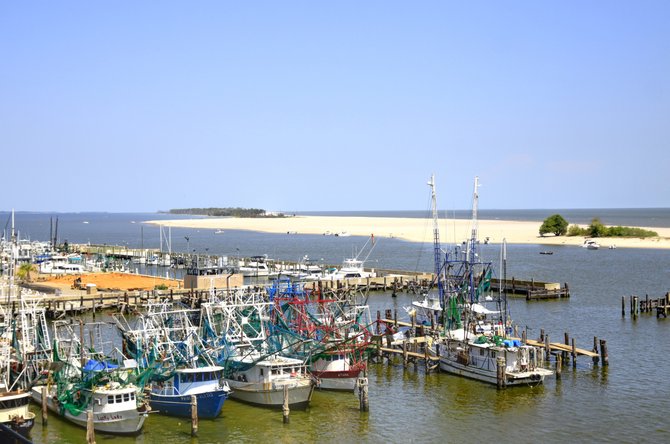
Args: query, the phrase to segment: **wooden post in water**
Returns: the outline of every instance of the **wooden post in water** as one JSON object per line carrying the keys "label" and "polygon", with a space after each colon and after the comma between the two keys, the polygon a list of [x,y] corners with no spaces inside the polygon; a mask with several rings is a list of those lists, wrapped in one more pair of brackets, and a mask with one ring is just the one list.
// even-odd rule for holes
{"label": "wooden post in water", "polygon": [[505,372],[506,362],[504,357],[500,356],[496,358],[497,370],[497,388],[502,389],[506,388],[506,381]]}
{"label": "wooden post in water", "polygon": [[544,342],[544,338],[545,334],[544,329],[541,329],[540,331],[540,335],[539,342]]}
{"label": "wooden post in water", "polygon": [[622,317],[625,318],[625,296],[622,296]]}
{"label": "wooden post in water", "polygon": [[607,349],[606,340],[600,339],[600,343],[601,361],[603,366],[608,366],[608,354]]}
{"label": "wooden post in water", "polygon": [[45,385],[46,386],[42,386],[41,392],[42,422],[43,426],[46,426],[48,421],[47,395],[47,386]]}
{"label": "wooden post in water", "polygon": [[358,377],[359,402],[359,408],[361,412],[368,412],[369,410],[368,382],[367,377]]}
{"label": "wooden post in water", "polygon": [[522,332],[522,342],[525,346],[527,342],[527,331],[525,330],[523,331]]}
{"label": "wooden post in water", "polygon": [[283,423],[287,425],[290,421],[289,416],[290,412],[289,403],[289,396],[288,385],[284,385],[283,390],[283,407],[282,405]]}
{"label": "wooden post in water", "polygon": [[406,366],[407,366],[408,362],[408,341],[409,340],[405,339],[402,344],[403,358],[403,365]]}
{"label": "wooden post in water", "polygon": [[394,309],[393,312],[394,326],[396,329],[397,332],[398,323],[397,314],[397,309]]}
{"label": "wooden post in water", "polygon": [[646,294],[645,299],[645,312],[649,312],[650,310],[649,296],[650,295]]}
{"label": "wooden post in water", "polygon": [[[594,335],[593,347],[592,351],[597,354],[598,352],[598,338],[595,336]],[[594,367],[596,364],[597,366],[599,362],[599,358],[598,356],[594,356],[592,359]]]}
{"label": "wooden post in water", "polygon": [[[564,334],[564,343],[566,346],[570,346],[570,341],[569,334],[570,333],[566,332]],[[566,362],[569,360],[567,351],[562,351],[561,353],[563,356],[563,361]]]}
{"label": "wooden post in water", "polygon": [[198,433],[198,420],[197,403],[197,399],[195,395],[191,395],[191,436],[196,437]]}
{"label": "wooden post in water", "polygon": [[545,352],[545,360],[548,361],[550,360],[550,350],[549,339],[549,335],[545,334],[544,336]]}
{"label": "wooden post in water", "polygon": [[377,335],[381,334],[380,333],[381,325],[380,327],[381,321],[381,314],[379,310],[377,310],[377,314],[376,331]]}
{"label": "wooden post in water", "polygon": [[639,313],[639,300],[638,296],[634,296],[633,298],[633,302],[632,313],[634,318],[637,318]]}
{"label": "wooden post in water", "polygon": [[572,341],[572,349],[571,353],[572,357],[572,364],[573,368],[576,368],[577,364],[576,359],[577,359],[576,346],[575,339],[573,336]]}
{"label": "wooden post in water", "polygon": [[95,433],[94,428],[93,409],[87,410],[86,434],[86,440],[87,444],[95,444]]}
{"label": "wooden post in water", "polygon": [[557,353],[556,358],[556,365],[555,369],[556,379],[559,380],[561,379],[562,367],[562,357],[561,353]]}

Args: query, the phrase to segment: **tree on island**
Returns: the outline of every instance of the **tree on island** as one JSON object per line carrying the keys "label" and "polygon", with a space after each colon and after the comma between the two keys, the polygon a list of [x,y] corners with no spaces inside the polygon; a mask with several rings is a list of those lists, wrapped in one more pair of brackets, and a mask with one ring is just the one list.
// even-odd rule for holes
{"label": "tree on island", "polygon": [[548,233],[552,233],[557,236],[566,235],[569,223],[559,214],[555,214],[545,219],[539,230],[540,235],[543,236]]}

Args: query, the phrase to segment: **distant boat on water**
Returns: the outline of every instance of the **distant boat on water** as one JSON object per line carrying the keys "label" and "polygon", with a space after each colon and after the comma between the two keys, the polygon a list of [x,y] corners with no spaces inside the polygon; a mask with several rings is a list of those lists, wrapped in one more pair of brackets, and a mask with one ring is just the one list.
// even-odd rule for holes
{"label": "distant boat on water", "polygon": [[219,229],[215,231],[215,234],[224,234],[224,230],[220,229]]}
{"label": "distant boat on water", "polygon": [[600,248],[600,246],[596,241],[592,240],[585,240],[583,245],[581,246],[583,247],[592,250],[596,250]]}

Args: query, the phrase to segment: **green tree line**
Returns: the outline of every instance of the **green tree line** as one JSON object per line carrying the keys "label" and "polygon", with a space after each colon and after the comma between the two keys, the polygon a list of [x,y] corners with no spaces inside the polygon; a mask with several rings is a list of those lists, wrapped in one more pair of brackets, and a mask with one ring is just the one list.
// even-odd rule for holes
{"label": "green tree line", "polygon": [[[185,214],[192,215],[215,216],[221,217],[225,216],[232,217],[270,217],[264,209],[231,207],[225,208],[217,208],[214,207],[210,208],[197,208],[175,209],[168,210],[170,214]],[[281,217],[284,215],[280,214],[278,215],[274,215],[271,217]]]}
{"label": "green tree line", "polygon": [[608,237],[634,237],[638,238],[657,237],[658,233],[653,231],[635,227],[614,226],[608,227],[603,224],[599,218],[594,218],[588,227],[583,228],[577,225],[571,225],[559,214],[555,214],[545,219],[539,230],[541,236],[551,233],[557,236],[565,235],[570,236]]}

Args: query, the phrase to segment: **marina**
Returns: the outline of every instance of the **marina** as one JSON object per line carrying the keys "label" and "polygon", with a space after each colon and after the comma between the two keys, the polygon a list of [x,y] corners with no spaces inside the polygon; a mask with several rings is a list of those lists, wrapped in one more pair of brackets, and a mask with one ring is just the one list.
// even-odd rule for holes
{"label": "marina", "polygon": [[[401,384],[409,394],[429,388],[449,397],[449,392],[464,384],[474,397],[480,390],[468,382],[457,382],[450,375],[439,371],[440,359],[434,347],[435,337],[440,335],[438,326],[431,326],[430,319],[422,323],[408,315],[405,309],[424,294],[430,295],[435,287],[430,284],[435,275],[424,268],[423,273],[405,272],[399,266],[386,268],[375,266],[376,278],[351,278],[351,280],[304,281],[302,288],[323,299],[336,299],[353,293],[366,297],[372,313],[380,312],[370,323],[369,357],[365,374],[368,379],[361,385],[357,379],[354,384],[353,396],[350,384],[345,390],[329,392],[314,386],[308,402],[288,403],[291,428],[308,432],[299,422],[320,416],[324,403],[333,403],[328,408],[331,413],[344,407],[359,412],[370,411],[367,421],[376,421],[388,387]],[[611,375],[619,372],[616,369],[623,364],[619,358],[620,344],[614,339],[616,357],[612,359],[612,331],[601,328],[588,328],[542,315],[542,320],[520,325],[508,338],[513,343],[528,344],[541,352],[536,356],[552,374],[545,377],[541,386],[561,387],[561,390],[580,390],[591,385],[611,384]],[[113,318],[110,316],[122,313],[132,317],[161,301],[183,304],[194,309],[208,305],[212,292],[226,294],[225,278],[220,288],[205,284],[205,288],[184,288],[186,267],[176,286],[170,289],[157,289],[108,291],[109,288],[87,287],[84,274],[81,288],[63,289],[59,295],[47,295],[44,301],[47,308],[44,312],[64,320],[72,315],[97,322]],[[223,404],[220,416],[214,420],[201,416],[194,430],[192,420],[188,420],[192,411],[191,403],[178,415],[185,419],[178,433],[175,427],[163,422],[162,415],[149,415],[142,426],[142,436],[152,442],[153,436],[161,436],[161,441],[170,442],[171,437],[186,436],[194,432],[204,442],[217,442],[222,426],[226,433],[250,433],[243,427],[245,414],[266,418],[268,425],[278,421],[281,425],[284,409],[284,395],[272,403],[278,411],[258,411],[254,401],[240,403],[232,397]],[[37,418],[33,427],[33,436],[46,436],[58,429],[56,433],[82,437],[84,424],[79,431],[62,428],[58,417],[52,414],[46,427]],[[546,312],[545,303],[553,304],[547,310],[556,310],[555,302],[529,304],[523,299],[510,298],[508,302],[516,314],[515,318],[522,318],[533,312]],[[579,308],[574,302],[574,288],[584,287],[577,275],[575,283],[570,285],[571,298],[559,303],[567,313]],[[537,388],[512,387],[501,392],[510,392],[513,399],[529,395],[525,392]],[[531,287],[558,286],[539,279],[544,276],[539,272],[536,279],[523,280],[532,284]],[[252,287],[271,286],[272,280],[259,280],[258,277],[248,276]],[[549,282],[553,276],[557,281],[572,281],[573,277],[557,273],[543,274]],[[514,262],[507,264],[515,275],[536,274],[512,265]],[[408,376],[423,382],[422,385],[409,388],[405,382]],[[557,341],[556,332],[573,330],[574,336],[566,334],[565,340]],[[293,268],[302,261],[284,261],[285,267]],[[227,381],[233,394],[232,380],[239,384],[238,375]],[[532,397],[548,397],[544,389]],[[392,402],[405,398],[396,391]],[[552,260],[565,254],[567,250],[559,250]],[[332,433],[329,427],[319,427],[325,434]],[[37,403],[30,407],[40,417]],[[361,245],[365,239],[350,237]],[[609,341],[593,338],[594,335],[609,338]],[[511,288],[511,278],[502,287]],[[593,377],[593,382],[586,382],[581,379]],[[147,279],[157,279],[157,276],[145,275]],[[220,263],[213,255],[210,262]],[[382,376],[390,372],[391,380]],[[501,291],[492,284],[493,292]],[[519,390],[527,395],[514,395]],[[318,253],[309,253],[314,257],[321,257]],[[256,439],[263,434],[253,432]],[[523,250],[514,251],[523,257]],[[489,244],[482,248],[494,250]],[[522,281],[514,277],[515,285]],[[432,384],[442,380],[438,387]],[[297,307],[290,308],[296,312],[300,311]],[[164,270],[155,274],[165,275]],[[532,326],[544,328],[540,331]],[[483,384],[475,380],[472,384]],[[497,380],[490,385],[497,386]]]}

